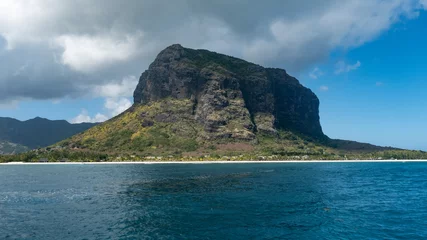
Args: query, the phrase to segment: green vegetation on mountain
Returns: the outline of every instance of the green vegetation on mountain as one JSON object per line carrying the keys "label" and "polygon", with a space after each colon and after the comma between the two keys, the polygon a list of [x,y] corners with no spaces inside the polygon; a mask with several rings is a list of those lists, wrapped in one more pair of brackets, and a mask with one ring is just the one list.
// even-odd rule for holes
{"label": "green vegetation on mountain", "polygon": [[[285,130],[278,131],[273,135],[259,133],[256,138],[249,140],[238,138],[223,138],[209,139],[205,134],[203,124],[194,119],[192,114],[193,106],[190,100],[186,99],[181,100],[168,98],[146,105],[136,105],[121,115],[105,123],[94,127],[83,133],[74,136],[55,145],[59,149],[77,149],[111,154],[128,153],[139,154],[145,156],[199,156],[209,154],[223,154],[231,153],[240,155],[249,152],[255,152],[262,154],[286,153],[292,155],[322,155],[328,148],[315,143],[313,139],[306,138]],[[237,120],[232,124],[228,124],[229,129],[225,130],[236,134],[236,136],[245,136],[234,125],[240,124]]]}
{"label": "green vegetation on mountain", "polygon": [[0,140],[0,155],[11,154],[16,154],[25,152],[29,150],[30,149],[24,146],[6,141]]}

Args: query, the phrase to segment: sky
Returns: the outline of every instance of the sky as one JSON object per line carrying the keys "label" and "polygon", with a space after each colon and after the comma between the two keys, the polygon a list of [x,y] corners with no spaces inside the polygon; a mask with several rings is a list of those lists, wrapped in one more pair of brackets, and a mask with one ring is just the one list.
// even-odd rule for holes
{"label": "sky", "polygon": [[72,123],[89,122],[102,122],[122,112],[133,104],[132,95],[140,76],[161,50],[174,43],[179,43],[185,47],[210,50],[238,57],[268,67],[279,67],[298,78],[302,84],[313,90],[320,99],[320,117],[324,132],[331,138],[347,139],[387,146],[427,150],[427,97],[427,62],[424,58],[427,54],[427,0],[275,0],[263,1],[229,0],[204,1],[196,0],[60,0],[0,0],[0,116],[27,120],[38,116],[50,119],[65,119]]}

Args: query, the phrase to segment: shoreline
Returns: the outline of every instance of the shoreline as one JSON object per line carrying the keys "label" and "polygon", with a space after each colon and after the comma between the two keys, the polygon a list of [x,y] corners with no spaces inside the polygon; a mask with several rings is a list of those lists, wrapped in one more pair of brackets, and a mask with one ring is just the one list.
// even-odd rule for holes
{"label": "shoreline", "polygon": [[119,162],[49,162],[45,163],[35,162],[16,162],[0,163],[0,166],[5,165],[121,165],[144,164],[148,165],[155,164],[230,164],[253,163],[301,163],[364,163],[382,162],[387,163],[420,162],[427,162],[427,160],[418,159],[416,160],[288,160],[266,161],[162,161],[145,161],[133,162],[129,161]]}

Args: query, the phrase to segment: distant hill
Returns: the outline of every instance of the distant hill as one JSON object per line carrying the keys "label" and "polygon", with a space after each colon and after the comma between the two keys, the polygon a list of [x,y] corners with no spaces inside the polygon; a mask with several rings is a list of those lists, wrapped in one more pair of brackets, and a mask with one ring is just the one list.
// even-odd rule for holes
{"label": "distant hill", "polygon": [[29,150],[31,150],[30,149],[24,146],[6,141],[0,140],[0,155],[12,154],[16,154],[25,152]]}
{"label": "distant hill", "polygon": [[11,118],[0,117],[0,154],[8,154],[12,153],[17,149],[19,153],[28,149],[33,149],[41,147],[45,147],[84,131],[96,125],[92,123],[72,124],[64,120],[50,120],[39,117],[25,121],[21,121]]}
{"label": "distant hill", "polygon": [[354,141],[335,139],[331,139],[327,141],[326,140],[326,144],[331,147],[335,149],[347,151],[369,152],[375,151],[396,150],[403,150],[398,148],[390,147],[386,147],[378,146],[367,143],[362,143]]}

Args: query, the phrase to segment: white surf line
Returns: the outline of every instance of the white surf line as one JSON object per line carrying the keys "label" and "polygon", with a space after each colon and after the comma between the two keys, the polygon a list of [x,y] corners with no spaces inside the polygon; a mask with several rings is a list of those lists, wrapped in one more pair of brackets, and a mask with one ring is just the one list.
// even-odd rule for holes
{"label": "white surf line", "polygon": [[0,163],[0,165],[118,165],[122,164],[126,165],[133,164],[232,164],[251,163],[255,164],[262,163],[365,163],[374,162],[389,163],[418,162],[427,162],[427,160],[420,159],[416,160],[288,160],[266,161],[204,161],[154,161],[146,161],[132,162],[128,161],[120,162],[65,162],[50,162],[46,163],[30,162],[16,162]]}

